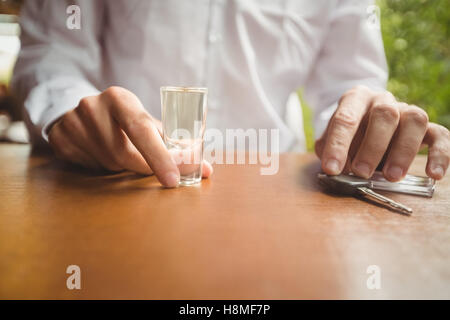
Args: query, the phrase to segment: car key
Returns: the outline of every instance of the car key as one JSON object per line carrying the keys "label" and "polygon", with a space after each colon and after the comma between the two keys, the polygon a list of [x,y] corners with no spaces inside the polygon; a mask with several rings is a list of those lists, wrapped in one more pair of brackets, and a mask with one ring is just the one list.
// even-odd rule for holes
{"label": "car key", "polygon": [[347,195],[354,195],[358,194],[383,205],[389,208],[406,215],[412,215],[412,209],[401,204],[389,198],[377,193],[371,189],[372,185],[371,181],[361,179],[357,177],[349,175],[344,175],[330,176],[319,172],[318,177],[320,182],[327,187],[328,187],[333,191],[340,194]]}

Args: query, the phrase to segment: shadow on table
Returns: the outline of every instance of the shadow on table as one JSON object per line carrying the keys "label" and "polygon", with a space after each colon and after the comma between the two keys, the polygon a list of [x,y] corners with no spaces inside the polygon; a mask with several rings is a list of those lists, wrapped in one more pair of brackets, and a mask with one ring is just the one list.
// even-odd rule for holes
{"label": "shadow on table", "polygon": [[[302,189],[317,192],[321,192],[330,196],[334,198],[348,198],[353,196],[345,195],[334,192],[328,188],[320,184],[316,174],[322,172],[321,168],[321,164],[318,159],[310,162],[305,165],[303,165],[299,171],[298,178],[297,180]],[[383,208],[392,212],[402,215],[405,215],[394,209],[388,208],[384,205],[360,195],[356,195],[355,198],[368,203],[368,204]],[[381,192],[379,192],[388,196],[392,196],[392,194]]]}
{"label": "shadow on table", "polygon": [[310,161],[309,160],[306,164],[302,164],[298,171],[297,182],[299,186],[303,189],[311,191],[322,191],[322,187],[319,183],[317,178],[317,174],[321,172],[321,164],[319,159],[315,158],[314,160]]}
{"label": "shadow on table", "polygon": [[114,173],[104,170],[93,170],[70,164],[55,158],[51,153],[45,152],[36,153],[34,151],[28,162],[28,175],[32,183],[46,184],[50,184],[54,187],[59,187],[67,189],[78,190],[86,192],[90,194],[101,193],[118,193],[120,194],[130,192],[156,190],[165,190],[157,180],[155,176],[145,176],[126,171]]}
{"label": "shadow on table", "polygon": [[317,176],[317,174],[322,172],[320,159],[315,159],[301,166],[300,170],[298,172],[298,176],[297,181],[301,188],[309,191],[320,192],[324,193],[332,197],[337,198],[345,198],[350,196],[338,194],[334,192],[332,192],[327,188],[319,183]]}

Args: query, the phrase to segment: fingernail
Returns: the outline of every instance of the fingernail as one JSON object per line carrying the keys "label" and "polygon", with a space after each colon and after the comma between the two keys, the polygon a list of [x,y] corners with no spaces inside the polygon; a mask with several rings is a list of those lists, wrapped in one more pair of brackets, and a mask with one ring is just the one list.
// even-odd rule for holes
{"label": "fingernail", "polygon": [[371,170],[370,166],[366,163],[362,162],[358,162],[354,167],[355,170],[354,170],[356,174],[363,177],[364,178],[369,178],[371,173]]}
{"label": "fingernail", "polygon": [[432,168],[432,173],[439,179],[443,177],[444,175],[444,170],[441,166],[437,165],[433,167]]}
{"label": "fingernail", "polygon": [[333,174],[339,174],[340,172],[340,165],[338,161],[334,159],[328,159],[325,165],[326,170],[327,168],[328,173]]}
{"label": "fingernail", "polygon": [[388,176],[393,180],[399,180],[401,179],[403,175],[403,171],[400,167],[396,166],[392,166],[391,168],[390,166],[387,172]]}
{"label": "fingernail", "polygon": [[164,185],[169,188],[174,188],[178,186],[179,182],[179,175],[173,172],[170,172],[165,175],[165,181]]}

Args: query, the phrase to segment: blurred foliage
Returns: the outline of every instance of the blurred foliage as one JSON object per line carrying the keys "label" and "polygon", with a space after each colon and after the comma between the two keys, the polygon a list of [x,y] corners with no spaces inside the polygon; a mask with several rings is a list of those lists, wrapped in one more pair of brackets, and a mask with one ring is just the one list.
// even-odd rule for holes
{"label": "blurred foliage", "polygon": [[306,144],[306,149],[309,153],[314,151],[315,139],[315,132],[313,124],[313,112],[304,98],[303,90],[302,88],[297,91],[297,92],[301,106],[302,106],[302,112],[304,132]]}
{"label": "blurred foliage", "polygon": [[381,10],[381,26],[389,68],[390,76],[388,84],[388,88],[399,100],[422,107],[428,112],[431,121],[440,123],[450,129],[450,34],[450,0],[377,0]]}

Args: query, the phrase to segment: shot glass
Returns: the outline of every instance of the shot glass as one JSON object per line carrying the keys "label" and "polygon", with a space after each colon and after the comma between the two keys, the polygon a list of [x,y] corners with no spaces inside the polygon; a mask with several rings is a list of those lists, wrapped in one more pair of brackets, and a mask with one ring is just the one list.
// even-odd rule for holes
{"label": "shot glass", "polygon": [[180,185],[190,185],[200,183],[202,178],[202,169],[205,127],[206,123],[207,103],[207,88],[181,87],[161,87],[162,124],[163,138],[165,144],[178,167],[180,172]]}

